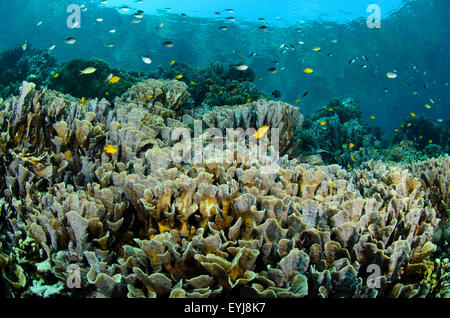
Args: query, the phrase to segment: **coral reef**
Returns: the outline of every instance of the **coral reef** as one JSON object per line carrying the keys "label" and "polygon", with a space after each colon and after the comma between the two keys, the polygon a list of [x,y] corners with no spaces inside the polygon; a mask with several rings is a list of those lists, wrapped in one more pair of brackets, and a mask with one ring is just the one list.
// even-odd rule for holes
{"label": "coral reef", "polygon": [[[57,70],[58,77],[50,76],[48,87],[51,89],[80,98],[105,98],[111,101],[117,96],[120,96],[132,86],[139,81],[143,79],[138,72],[130,72],[111,68],[106,62],[100,59],[92,58],[94,59],[73,59],[61,65]],[[92,67],[96,69],[94,73],[85,75],[80,75],[80,71],[89,67]],[[121,78],[117,83],[110,83],[107,79],[110,74]]]}
{"label": "coral reef", "polygon": [[45,84],[50,75],[53,74],[56,67],[56,59],[46,51],[32,48],[30,44],[25,44],[25,46],[20,46],[4,51],[0,54],[0,97],[6,98],[7,97],[18,94],[21,83],[25,80],[40,85]]}
{"label": "coral reef", "polygon": [[221,63],[213,63],[203,69],[196,69],[186,64],[176,62],[167,69],[159,68],[158,71],[149,73],[149,77],[161,79],[175,79],[177,75],[183,75],[182,81],[188,85],[188,90],[191,96],[193,105],[198,106],[208,106],[238,105],[268,97],[252,83],[255,77],[254,71],[250,68],[243,71],[237,70],[234,66]]}
{"label": "coral reef", "polygon": [[[188,112],[182,107],[189,95],[186,85],[176,81],[147,80],[131,88],[112,104],[105,99],[92,99],[84,106],[78,99],[24,82],[19,95],[0,103],[0,155],[2,162],[0,174],[0,292],[9,297],[53,297],[60,295],[79,297],[157,297],[190,298],[240,296],[269,297],[448,297],[448,261],[431,261],[438,248],[435,243],[449,240],[441,226],[448,220],[449,165],[450,157],[446,156],[407,166],[371,161],[349,172],[336,164],[328,165],[301,163],[291,155],[296,148],[289,141],[297,133],[303,117],[294,106],[278,102],[261,100],[244,105],[199,109]],[[181,163],[173,159],[171,133],[174,128],[189,126],[196,118],[206,127],[229,128],[259,127],[266,125],[280,129],[280,150],[284,155],[275,171],[265,173],[266,156],[255,162],[248,160],[251,150],[238,143],[235,149],[216,152],[198,163]],[[336,142],[352,141],[358,147],[366,147],[363,126],[345,126],[355,120],[335,114],[316,118],[336,123],[345,135]],[[104,145],[113,145],[117,151],[105,152]],[[236,154],[244,155],[244,162],[234,161]],[[327,151],[336,151],[337,145],[329,144]],[[340,133],[331,127],[326,136]],[[223,157],[232,159],[223,163]]]}

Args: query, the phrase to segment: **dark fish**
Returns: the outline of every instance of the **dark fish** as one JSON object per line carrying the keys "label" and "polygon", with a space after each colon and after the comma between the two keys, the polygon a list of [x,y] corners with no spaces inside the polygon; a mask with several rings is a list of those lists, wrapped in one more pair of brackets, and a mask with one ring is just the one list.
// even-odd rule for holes
{"label": "dark fish", "polygon": [[181,15],[182,17],[186,17],[188,16],[184,13],[182,13]]}
{"label": "dark fish", "polygon": [[230,85],[232,86],[228,87],[227,92],[231,93],[236,91],[237,90],[237,86],[235,85]]}
{"label": "dark fish", "polygon": [[280,98],[281,96],[281,92],[278,90],[274,90],[272,93],[272,95],[276,98]]}
{"label": "dark fish", "polygon": [[221,26],[220,28],[219,26],[219,29],[224,31],[229,29],[225,26]]}
{"label": "dark fish", "polygon": [[367,68],[367,64],[363,64],[362,66],[361,64],[361,68]]}
{"label": "dark fish", "polygon": [[356,60],[354,59],[350,59],[348,62],[348,64],[352,64],[356,62]]}
{"label": "dark fish", "polygon": [[307,90],[302,96],[302,97],[306,97],[309,93]]}
{"label": "dark fish", "polygon": [[234,21],[236,20],[235,17],[226,17],[227,20]]}
{"label": "dark fish", "polygon": [[326,55],[330,57],[334,55],[332,53],[328,53],[328,54]]}
{"label": "dark fish", "polygon": [[367,62],[368,60],[367,56],[363,56],[365,55],[362,56]]}
{"label": "dark fish", "polygon": [[220,15],[220,12],[215,12],[216,15]]}
{"label": "dark fish", "polygon": [[260,18],[257,20],[264,22],[266,22],[265,18]]}
{"label": "dark fish", "polygon": [[166,41],[162,43],[164,46],[165,44],[165,46],[170,48],[174,46],[174,43],[170,41]]}
{"label": "dark fish", "polygon": [[249,57],[253,57],[257,55],[257,53],[256,52],[252,52],[249,56]]}
{"label": "dark fish", "polygon": [[270,68],[267,70],[272,73],[276,73],[277,71],[278,70],[274,67]]}
{"label": "dark fish", "polygon": [[269,29],[270,28],[264,25],[258,28],[260,28],[260,29],[265,31]]}

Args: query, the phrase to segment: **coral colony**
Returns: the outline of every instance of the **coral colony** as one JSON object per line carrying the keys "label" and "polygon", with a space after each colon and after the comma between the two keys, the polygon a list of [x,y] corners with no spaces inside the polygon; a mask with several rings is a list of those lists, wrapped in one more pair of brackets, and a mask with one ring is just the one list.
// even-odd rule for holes
{"label": "coral colony", "polygon": [[[102,98],[80,99],[27,82],[22,82],[18,95],[0,102],[0,191],[0,292],[6,297],[171,297],[184,298],[243,296],[266,297],[449,297],[448,241],[449,237],[449,156],[424,157],[423,161],[368,160],[377,152],[386,159],[396,150],[382,149],[378,135],[363,124],[356,104],[350,100],[335,102],[305,118],[297,108],[286,103],[265,99],[225,106],[187,107],[191,92],[183,81],[148,79],[137,82],[112,101]],[[230,131],[235,133],[230,147]]]}

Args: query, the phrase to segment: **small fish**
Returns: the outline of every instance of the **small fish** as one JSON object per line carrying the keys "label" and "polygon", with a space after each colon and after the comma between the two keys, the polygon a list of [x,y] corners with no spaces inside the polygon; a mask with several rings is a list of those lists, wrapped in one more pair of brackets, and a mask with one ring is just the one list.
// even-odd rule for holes
{"label": "small fish", "polygon": [[87,101],[85,97],[83,97],[82,96],[81,101],[84,106],[87,106]]}
{"label": "small fish", "polygon": [[235,17],[229,16],[231,17],[226,17],[227,20],[234,21],[236,20]]}
{"label": "small fish", "polygon": [[427,104],[425,104],[425,108],[430,109],[431,109],[431,105]]}
{"label": "small fish", "polygon": [[106,78],[105,81],[106,82],[110,81],[112,79],[113,75],[111,72]]}
{"label": "small fish", "polygon": [[253,135],[254,137],[258,139],[262,137],[268,132],[269,128],[269,126],[265,126],[267,125],[260,127]]}
{"label": "small fish", "polygon": [[234,66],[234,68],[240,71],[244,71],[248,69],[248,66],[245,64],[238,64]]}
{"label": "small fish", "polygon": [[262,26],[261,26],[258,28],[264,31],[266,31],[270,28],[264,25]]}
{"label": "small fish", "polygon": [[134,18],[135,17],[138,19],[142,19],[144,16],[144,11],[140,10],[139,10],[134,14]]}
{"label": "small fish", "polygon": [[443,121],[443,119],[442,118],[438,118],[437,121],[437,122],[442,123]]}
{"label": "small fish", "polygon": [[367,56],[364,55],[362,56],[364,60],[368,61],[368,60]]}
{"label": "small fish", "polygon": [[309,93],[307,90],[302,96],[302,97],[306,97]]}
{"label": "small fish", "polygon": [[295,104],[296,103],[300,102],[300,98],[298,98],[295,100]]}
{"label": "small fish", "polygon": [[149,94],[145,96],[149,99],[152,99],[153,97],[153,95]]}
{"label": "small fish", "polygon": [[96,68],[92,67],[88,67],[83,70],[80,70],[80,75],[85,75],[94,73],[96,70]]}
{"label": "small fish", "polygon": [[105,95],[108,96],[109,94],[108,90],[107,92],[106,90]]}
{"label": "small fish", "polygon": [[355,146],[354,145],[353,143],[349,143],[348,148],[351,149]]}
{"label": "small fish", "polygon": [[110,154],[114,154],[118,152],[118,148],[112,145],[109,145],[105,146],[103,150],[105,151],[103,152]]}
{"label": "small fish", "polygon": [[393,79],[397,77],[399,75],[393,72],[387,72],[386,75],[388,78]]}
{"label": "small fish", "polygon": [[396,132],[399,132],[399,129],[397,128],[393,130]]}
{"label": "small fish", "polygon": [[137,24],[141,22],[141,20],[137,19],[135,19],[130,22],[133,24]]}
{"label": "small fish", "polygon": [[372,115],[371,117],[370,115],[370,119],[374,120],[376,117]]}
{"label": "small fish", "polygon": [[324,126],[327,122],[324,120],[319,123],[321,126]]}
{"label": "small fish", "polygon": [[226,9],[224,10],[230,13],[234,13],[234,10],[232,9]]}
{"label": "small fish", "polygon": [[55,47],[55,45],[49,45],[51,46],[47,49],[50,51],[54,49]]}
{"label": "small fish", "polygon": [[112,29],[108,32],[113,33],[117,32],[116,31],[115,29]]}
{"label": "small fish", "polygon": [[108,44],[109,45],[107,46],[111,48],[115,46],[113,45],[115,44],[112,43]]}
{"label": "small fish", "polygon": [[103,18],[96,18],[96,21],[101,22],[103,22]]}
{"label": "small fish", "polygon": [[409,114],[413,117],[416,117],[416,114],[413,112],[412,112]]}
{"label": "small fish", "polygon": [[249,56],[249,57],[253,57],[257,55],[257,53],[256,52],[252,52]]}
{"label": "small fish", "polygon": [[116,83],[120,81],[120,77],[118,76],[113,76],[109,81],[110,84],[112,84]]}
{"label": "small fish", "polygon": [[121,6],[120,9],[125,12],[131,11],[130,10],[130,8],[126,6]]}
{"label": "small fish", "polygon": [[183,78],[183,75],[181,74],[177,74],[179,75],[175,75],[177,76],[174,78],[179,79]]}
{"label": "small fish", "polygon": [[328,110],[329,112],[333,112],[335,110],[333,108],[329,108]]}
{"label": "small fish", "polygon": [[277,73],[277,69],[274,67],[270,68],[269,67],[268,71],[274,74],[275,73]]}
{"label": "small fish", "polygon": [[225,26],[221,26],[220,28],[219,26],[219,29],[225,31],[229,29]]}
{"label": "small fish", "polygon": [[302,71],[305,73],[309,74],[314,72],[314,70],[310,68],[306,68]]}
{"label": "small fish", "polygon": [[67,38],[63,41],[66,43],[72,45],[76,43],[76,39],[74,37],[71,37]]}
{"label": "small fish", "polygon": [[348,64],[352,64],[356,62],[356,59],[350,59],[348,62]]}
{"label": "small fish", "polygon": [[413,90],[412,95],[416,96],[418,93],[417,91],[414,91]]}
{"label": "small fish", "polygon": [[435,102],[431,97],[429,100],[433,105]]}
{"label": "small fish", "polygon": [[232,85],[227,89],[228,90],[226,91],[231,93],[236,91],[237,90],[237,86],[236,85]]}
{"label": "small fish", "polygon": [[152,63],[152,59],[148,56],[141,56],[142,61],[147,64],[151,64]]}
{"label": "small fish", "polygon": [[177,61],[173,60],[170,62],[170,65],[176,64],[174,63]]}
{"label": "small fish", "polygon": [[431,140],[428,140],[429,145],[430,144],[434,141],[430,139]]}
{"label": "small fish", "polygon": [[174,45],[174,43],[170,41],[166,41],[162,43],[163,45],[169,48],[172,48]]}
{"label": "small fish", "polygon": [[251,98],[248,98],[246,102],[247,104],[251,102]]}
{"label": "small fish", "polygon": [[367,68],[367,64],[362,64],[361,67],[362,68],[364,69]]}
{"label": "small fish", "polygon": [[157,29],[161,29],[164,25],[164,22],[161,22],[157,27]]}
{"label": "small fish", "polygon": [[196,85],[196,82],[192,81],[189,83],[192,85]]}
{"label": "small fish", "polygon": [[314,47],[312,50],[315,52],[317,52],[321,51],[321,47]]}
{"label": "small fish", "polygon": [[281,92],[278,90],[274,90],[272,93],[272,95],[276,98],[280,98],[281,96]]}
{"label": "small fish", "polygon": [[54,78],[58,78],[59,77],[59,73],[57,73],[53,75]]}
{"label": "small fish", "polygon": [[40,26],[42,23],[42,21],[39,21],[36,25],[36,26]]}

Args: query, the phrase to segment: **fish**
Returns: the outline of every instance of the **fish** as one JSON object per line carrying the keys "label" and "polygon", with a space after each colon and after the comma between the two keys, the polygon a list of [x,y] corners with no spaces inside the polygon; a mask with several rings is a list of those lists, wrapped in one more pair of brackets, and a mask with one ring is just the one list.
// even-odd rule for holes
{"label": "fish", "polygon": [[240,71],[244,71],[248,69],[248,66],[245,64],[236,64],[238,65],[234,65],[234,68]]}
{"label": "fish", "polygon": [[302,96],[302,97],[306,97],[309,93],[307,90]]}
{"label": "fish", "polygon": [[234,10],[232,9],[226,9],[224,10],[230,13],[234,13]]}
{"label": "fish", "polygon": [[309,74],[314,72],[314,70],[310,68],[306,68],[302,71],[305,71],[303,72]]}
{"label": "fish", "polygon": [[142,61],[147,64],[151,64],[152,63],[152,59],[148,56],[141,56]]}
{"label": "fish", "polygon": [[300,102],[300,98],[298,98],[295,100],[295,104],[296,103]]}
{"label": "fish", "polygon": [[269,130],[269,126],[263,125],[265,126],[260,127],[253,135],[254,137],[258,139],[263,137],[268,131]]}
{"label": "fish", "polygon": [[121,6],[120,9],[125,12],[131,11],[129,10],[131,9],[127,6]]}
{"label": "fish", "polygon": [[229,29],[225,26],[221,26],[220,28],[219,26],[219,29],[225,31]]}
{"label": "fish", "polygon": [[370,115],[370,119],[374,120],[376,117],[372,115],[371,117]]}
{"label": "fish", "polygon": [[270,28],[265,25],[262,26],[261,26],[258,28],[264,31],[266,31]]}
{"label": "fish", "polygon": [[120,81],[120,77],[118,76],[113,76],[109,81],[109,83],[113,84],[118,82]]}
{"label": "fish", "polygon": [[319,123],[321,126],[324,126],[327,122],[324,120]]}
{"label": "fish", "polygon": [[393,79],[397,77],[399,75],[393,72],[387,72],[386,75],[388,78]]}
{"label": "fish", "polygon": [[82,96],[81,101],[84,106],[87,106],[87,101],[85,97],[83,97]]}
{"label": "fish", "polygon": [[141,20],[137,19],[135,19],[130,22],[133,24],[137,24],[141,22]]}
{"label": "fish", "polygon": [[102,18],[96,18],[96,21],[101,22],[103,22],[104,19]]}
{"label": "fish", "polygon": [[169,48],[172,48],[174,45],[174,43],[170,41],[166,41],[162,43],[163,45]]}
{"label": "fish", "polygon": [[115,46],[113,45],[115,44],[112,43],[108,44],[109,45],[107,46],[111,48]]}
{"label": "fish", "polygon": [[67,44],[68,44],[72,45],[76,43],[76,39],[74,37],[70,37],[68,38],[67,38],[63,41]]}
{"label": "fish", "polygon": [[237,86],[236,85],[232,85],[227,89],[228,90],[226,91],[231,93],[236,91],[237,90]]}
{"label": "fish", "polygon": [[142,19],[144,16],[144,11],[140,10],[139,10],[134,14],[134,18],[135,17],[138,19]]}
{"label": "fish", "polygon": [[106,82],[110,81],[113,76],[113,74],[111,73],[106,77],[105,82]]}
{"label": "fish", "polygon": [[173,60],[170,62],[170,65],[176,64],[174,63],[177,61]]}
{"label": "fish", "polygon": [[352,64],[356,62],[356,59],[350,59],[348,62],[348,64]]}
{"label": "fish", "polygon": [[272,95],[276,98],[280,98],[281,96],[281,92],[278,90],[274,90],[272,93]]}
{"label": "fish", "polygon": [[164,25],[164,22],[161,22],[157,27],[157,29],[161,29]]}
{"label": "fish", "polygon": [[413,117],[416,117],[416,114],[413,112],[412,112],[409,114]]}
{"label": "fish", "polygon": [[58,78],[59,77],[59,73],[57,73],[53,75],[54,78]]}
{"label": "fish", "polygon": [[50,51],[52,50],[57,46],[54,45],[49,45],[51,46],[47,49]]}
{"label": "fish", "polygon": [[249,56],[249,57],[253,57],[257,55],[257,53],[256,52],[252,52]]}
{"label": "fish", "polygon": [[181,74],[177,74],[179,75],[175,75],[177,76],[174,78],[179,79],[183,78],[183,75]]}
{"label": "fish", "polygon": [[277,69],[274,67],[270,68],[267,70],[272,73],[277,73]]}
{"label": "fish", "polygon": [[427,104],[425,104],[425,108],[430,109],[431,109],[431,105]]}
{"label": "fish", "polygon": [[353,143],[349,143],[348,148],[351,149],[355,146],[354,145]]}
{"label": "fish", "polygon": [[314,52],[318,52],[321,51],[321,48],[319,47],[315,47],[312,49]]}
{"label": "fish", "polygon": [[85,75],[94,73],[96,70],[96,68],[92,67],[88,67],[83,70],[80,70],[80,75]]}
{"label": "fish", "polygon": [[42,21],[39,21],[36,25],[36,26],[40,26],[42,23]]}
{"label": "fish", "polygon": [[113,145],[109,145],[105,146],[103,150],[105,151],[103,152],[110,154],[114,154],[118,152],[118,148]]}

